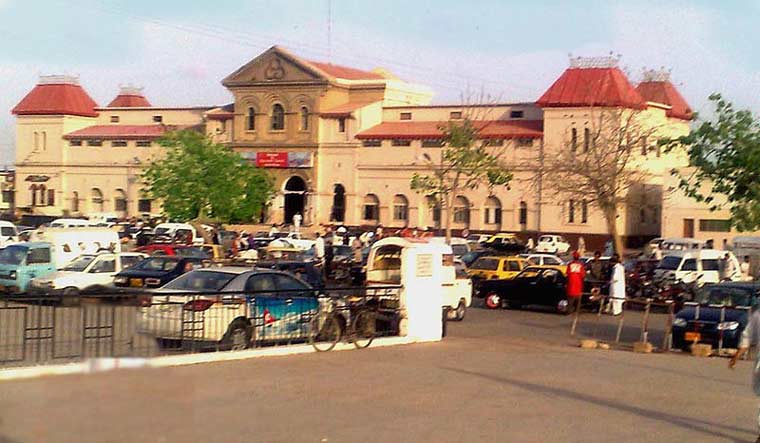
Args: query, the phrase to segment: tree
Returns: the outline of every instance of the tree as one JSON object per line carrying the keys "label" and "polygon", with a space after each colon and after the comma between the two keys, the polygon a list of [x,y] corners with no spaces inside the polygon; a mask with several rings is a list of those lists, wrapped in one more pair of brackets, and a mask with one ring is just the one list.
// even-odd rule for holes
{"label": "tree", "polygon": [[535,179],[540,179],[544,188],[561,202],[568,202],[569,210],[574,210],[580,207],[596,206],[604,216],[608,233],[612,238],[616,252],[620,253],[623,249],[622,239],[617,228],[617,221],[620,209],[628,202],[631,191],[645,183],[648,173],[639,161],[642,149],[649,150],[658,128],[644,124],[640,111],[621,108],[589,108],[589,124],[584,128],[570,128],[559,151],[544,153],[539,161],[540,167]]}
{"label": "tree", "polygon": [[513,175],[500,163],[500,154],[495,154],[487,147],[487,143],[479,136],[485,125],[483,121],[474,121],[466,117],[461,120],[451,120],[439,126],[442,136],[442,147],[439,161],[435,160],[426,153],[424,158],[429,174],[414,173],[410,185],[412,190],[433,198],[444,214],[444,226],[447,243],[451,238],[452,204],[454,199],[460,192],[477,189],[484,184],[491,189],[496,186],[507,186]]}
{"label": "tree", "polygon": [[266,171],[258,169],[228,148],[213,142],[203,134],[188,129],[169,133],[159,140],[159,144],[166,149],[165,155],[151,163],[142,174],[142,179],[146,187],[144,191],[149,197],[161,200],[164,212],[172,219],[186,220],[199,219],[213,219],[220,222],[249,222],[256,216],[273,195],[273,180]]}
{"label": "tree", "polygon": [[715,107],[714,117],[710,120],[705,120],[686,136],[663,141],[668,150],[677,149],[685,149],[689,158],[689,173],[672,169],[671,173],[679,177],[679,185],[686,195],[706,204],[713,210],[721,209],[727,206],[730,210],[732,226],[741,231],[752,231],[760,228],[760,123],[749,110],[737,110],[719,94],[713,94],[709,98]]}

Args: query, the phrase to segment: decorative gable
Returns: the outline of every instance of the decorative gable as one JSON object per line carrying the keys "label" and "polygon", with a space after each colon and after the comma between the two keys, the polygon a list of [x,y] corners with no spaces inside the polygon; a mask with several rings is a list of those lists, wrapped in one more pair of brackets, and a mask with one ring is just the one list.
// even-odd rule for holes
{"label": "decorative gable", "polygon": [[274,46],[243,66],[223,80],[222,84],[226,86],[242,86],[271,83],[325,83],[328,79],[296,56],[277,46]]}

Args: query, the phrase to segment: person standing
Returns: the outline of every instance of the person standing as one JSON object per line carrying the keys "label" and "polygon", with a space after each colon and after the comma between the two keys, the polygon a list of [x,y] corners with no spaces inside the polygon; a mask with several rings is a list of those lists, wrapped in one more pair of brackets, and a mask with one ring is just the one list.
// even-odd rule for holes
{"label": "person standing", "polygon": [[293,216],[292,220],[294,227],[294,232],[299,233],[300,233],[300,229],[302,220],[303,220],[302,216],[299,211],[298,213],[297,213]]}
{"label": "person standing", "polygon": [[601,253],[598,251],[596,251],[592,260],[589,266],[592,279],[596,281],[595,283],[600,284],[606,279],[605,267],[603,262],[601,260]]}
{"label": "person standing", "polygon": [[609,292],[612,312],[612,315],[616,316],[622,313],[623,304],[626,296],[625,275],[625,271],[619,255],[616,252],[611,259],[612,267],[610,281],[610,288]]}
{"label": "person standing", "polygon": [[569,309],[573,311],[580,308],[580,304],[586,272],[584,265],[580,260],[580,255],[578,251],[573,251],[573,259],[567,266],[567,278],[566,293],[569,305]]}
{"label": "person standing", "polygon": [[722,281],[729,281],[733,279],[736,272],[736,268],[734,262],[729,254],[730,253],[726,253],[722,260],[722,265],[720,270],[722,271],[720,275]]}
{"label": "person standing", "polygon": [[317,237],[315,241],[315,253],[318,263],[322,265],[325,255],[325,241],[321,234],[322,233],[317,232]]}
{"label": "person standing", "polygon": [[361,240],[356,236],[351,243],[352,257],[352,264],[351,268],[352,272],[353,284],[357,286],[361,284],[361,271],[363,263],[363,258],[362,254],[363,244]]}
{"label": "person standing", "polygon": [[[748,351],[751,346],[757,346],[760,341],[760,311],[756,304],[750,312],[748,324],[743,331],[740,340],[739,346],[737,351],[729,362],[729,368],[734,369],[736,362],[742,358]],[[760,396],[760,353],[757,353],[752,373],[752,387],[756,396]],[[758,412],[758,427],[760,430],[760,409]],[[760,434],[755,442],[760,443]]]}
{"label": "person standing", "polygon": [[334,235],[332,231],[328,229],[326,236],[325,234],[324,245],[324,258],[325,280],[327,280],[331,274],[334,255],[333,241]]}
{"label": "person standing", "polygon": [[751,275],[750,274],[750,257],[745,255],[743,259],[743,261],[740,266],[741,280],[744,281],[752,281],[753,279]]}
{"label": "person standing", "polygon": [[585,238],[584,240],[583,236],[580,236],[578,240],[578,246],[577,251],[580,256],[582,256],[584,255],[586,251],[585,246]]}

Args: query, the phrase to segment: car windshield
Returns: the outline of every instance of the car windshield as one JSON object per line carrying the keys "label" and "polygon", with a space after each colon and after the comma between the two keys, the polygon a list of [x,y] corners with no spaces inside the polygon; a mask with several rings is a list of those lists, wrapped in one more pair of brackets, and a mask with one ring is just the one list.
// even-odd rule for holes
{"label": "car windshield", "polygon": [[11,245],[0,251],[0,264],[18,265],[22,263],[26,256],[28,251],[27,247],[16,245]]}
{"label": "car windshield", "polygon": [[151,257],[144,260],[133,267],[132,269],[138,269],[148,271],[168,271],[173,270],[176,266],[180,259],[175,257],[165,257]]}
{"label": "car windshield", "polygon": [[552,242],[552,237],[546,236],[541,236],[538,241],[541,242]]}
{"label": "car windshield", "polygon": [[207,291],[217,291],[222,289],[230,281],[234,278],[236,274],[216,271],[192,271],[179,277],[165,285],[162,289],[182,291],[196,291],[200,292]]}
{"label": "car windshield", "polygon": [[704,287],[697,296],[697,301],[701,303],[706,304],[729,306],[751,306],[753,290],[750,288],[735,287],[718,285]]}
{"label": "car windshield", "polygon": [[75,259],[65,267],[62,269],[65,271],[79,272],[83,272],[93,261],[97,257],[94,255],[82,255]]}
{"label": "car windshield", "polygon": [[157,236],[168,235],[171,229],[164,227],[161,228],[156,228],[154,234]]}
{"label": "car windshield", "polygon": [[676,256],[667,256],[663,258],[658,266],[658,269],[670,270],[674,270],[678,269],[682,259],[682,257]]}
{"label": "car windshield", "polygon": [[496,258],[481,257],[472,264],[471,269],[486,270],[498,270],[499,260],[500,259]]}

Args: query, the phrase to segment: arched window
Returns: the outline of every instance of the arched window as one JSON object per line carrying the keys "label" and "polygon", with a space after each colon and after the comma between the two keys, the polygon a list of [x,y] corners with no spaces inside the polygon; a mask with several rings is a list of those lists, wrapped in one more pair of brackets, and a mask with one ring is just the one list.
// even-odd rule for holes
{"label": "arched window", "polygon": [[250,131],[254,131],[255,129],[255,121],[256,119],[255,108],[251,107],[250,106],[247,110],[246,119],[246,129]]}
{"label": "arched window", "polygon": [[333,201],[332,210],[331,221],[341,222],[345,222],[345,187],[341,184],[335,184],[334,189]]}
{"label": "arched window", "polygon": [[393,221],[399,221],[408,222],[408,205],[409,207],[408,199],[403,195],[398,195],[394,196],[393,207]]}
{"label": "arched window", "polygon": [[31,206],[36,206],[37,204],[37,193],[38,189],[37,185],[33,184],[34,185],[31,185],[29,189],[31,194]]}
{"label": "arched window", "polygon": [[104,207],[104,201],[102,192],[97,188],[91,188],[91,206],[93,212],[102,212]]}
{"label": "arched window", "polygon": [[79,195],[77,191],[72,192],[71,207],[71,212],[74,213],[78,213],[79,211]]}
{"label": "arched window", "polygon": [[116,189],[114,196],[114,211],[127,212],[127,197],[125,192],[121,189]]}
{"label": "arched window", "polygon": [[485,203],[484,222],[486,224],[501,224],[502,213],[500,200],[493,196],[489,196]]}
{"label": "arched window", "polygon": [[45,185],[43,184],[42,184],[38,186],[39,193],[38,202],[39,206],[45,206],[46,204],[46,193],[47,189]]}
{"label": "arched window", "polygon": [[525,201],[521,201],[520,203],[519,212],[519,222],[523,227],[524,230],[525,226],[526,224],[527,226],[528,212],[527,204]]}
{"label": "arched window", "polygon": [[285,126],[285,113],[284,109],[282,105],[278,103],[273,105],[272,109],[271,120],[271,130],[277,131],[284,130]]}
{"label": "arched window", "polygon": [[440,227],[441,217],[441,208],[440,203],[437,199],[432,196],[426,196],[426,204],[430,212],[430,215],[434,225],[436,228]]}
{"label": "arched window", "polygon": [[309,111],[307,107],[303,106],[300,111],[300,130],[305,131],[309,130]]}
{"label": "arched window", "polygon": [[463,224],[468,225],[470,220],[470,207],[468,199],[462,196],[459,196],[455,198],[453,210],[454,208],[453,219],[454,223],[459,223]]}
{"label": "arched window", "polygon": [[375,221],[379,221],[379,200],[377,196],[373,194],[367,194],[364,199],[364,220]]}

